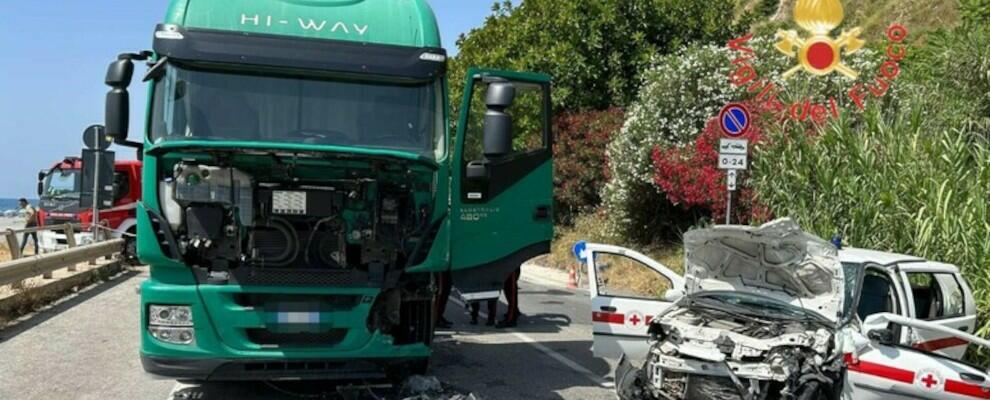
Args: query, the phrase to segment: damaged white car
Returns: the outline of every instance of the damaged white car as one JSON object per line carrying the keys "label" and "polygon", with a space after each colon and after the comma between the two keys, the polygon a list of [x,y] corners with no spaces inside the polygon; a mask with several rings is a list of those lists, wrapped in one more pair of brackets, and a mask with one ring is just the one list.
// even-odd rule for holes
{"label": "damaged white car", "polygon": [[975,328],[975,307],[971,291],[954,266],[893,254],[854,249],[840,251],[832,244],[802,231],[792,220],[783,219],[760,227],[722,226],[688,232],[685,236],[685,273],[684,277],[635,251],[607,245],[579,244],[576,250],[589,267],[596,356],[622,359],[615,375],[619,398],[631,400],[676,399],[955,399],[990,398],[990,374],[959,361],[970,343],[990,344],[965,332]]}

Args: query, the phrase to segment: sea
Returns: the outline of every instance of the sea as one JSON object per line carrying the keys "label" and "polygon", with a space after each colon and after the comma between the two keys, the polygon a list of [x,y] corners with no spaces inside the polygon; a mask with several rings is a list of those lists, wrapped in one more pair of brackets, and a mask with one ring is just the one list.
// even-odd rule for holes
{"label": "sea", "polygon": [[[0,198],[0,216],[3,216],[8,211],[14,211],[15,213],[19,210],[18,199],[14,198]],[[38,202],[36,199],[29,199],[29,201],[32,205],[37,206]]]}

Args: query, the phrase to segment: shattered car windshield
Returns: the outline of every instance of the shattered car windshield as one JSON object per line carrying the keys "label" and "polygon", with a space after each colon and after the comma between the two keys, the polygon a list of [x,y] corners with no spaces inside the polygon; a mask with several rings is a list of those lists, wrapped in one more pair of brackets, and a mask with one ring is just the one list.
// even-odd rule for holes
{"label": "shattered car windshield", "polygon": [[799,320],[805,320],[812,319],[826,321],[823,317],[815,313],[771,298],[743,292],[703,292],[693,296],[696,301],[716,303],[723,306],[728,305],[747,314],[761,317],[780,318]]}
{"label": "shattered car windshield", "polygon": [[862,264],[854,263],[842,263],[845,283],[845,288],[842,314],[843,320],[847,320],[852,317],[855,312],[854,304],[856,301],[856,295],[859,291],[860,277],[861,272],[864,268]]}

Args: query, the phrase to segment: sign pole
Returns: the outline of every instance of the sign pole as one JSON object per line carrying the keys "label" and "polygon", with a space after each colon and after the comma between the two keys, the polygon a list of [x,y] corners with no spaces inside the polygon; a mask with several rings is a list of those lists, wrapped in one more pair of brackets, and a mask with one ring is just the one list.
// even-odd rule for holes
{"label": "sign pole", "polygon": [[721,139],[719,145],[719,168],[726,171],[726,180],[727,198],[725,224],[730,226],[731,222],[733,192],[737,190],[738,172],[748,169],[748,157],[749,141],[743,138],[750,129],[752,120],[749,111],[744,105],[736,103],[730,103],[723,108],[719,115],[720,127],[727,138]]}
{"label": "sign pole", "polygon": [[98,229],[99,219],[99,207],[100,181],[99,183],[101,156],[102,150],[97,150],[94,155],[95,165],[93,166],[94,176],[93,204],[92,221],[91,221],[94,239],[94,241],[99,241],[100,233]]}
{"label": "sign pole", "polygon": [[732,195],[733,191],[731,190],[727,190],[728,196],[727,206],[726,213],[726,225],[730,225],[731,223],[732,200],[733,196]]}

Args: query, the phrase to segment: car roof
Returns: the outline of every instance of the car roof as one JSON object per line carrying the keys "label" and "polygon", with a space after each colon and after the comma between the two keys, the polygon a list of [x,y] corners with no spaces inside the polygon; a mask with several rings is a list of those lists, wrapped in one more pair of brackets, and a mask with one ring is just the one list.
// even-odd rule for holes
{"label": "car roof", "polygon": [[860,264],[868,262],[874,263],[886,266],[900,263],[915,262],[923,262],[927,260],[914,256],[872,250],[853,248],[845,248],[839,251],[839,257],[841,262],[846,263],[855,263]]}
{"label": "car roof", "polygon": [[902,271],[911,272],[936,272],[955,273],[959,272],[959,268],[955,265],[939,262],[929,261],[920,257],[894,253],[863,249],[853,248],[845,248],[839,251],[840,262],[857,264],[874,263],[892,269],[895,265],[900,267]]}

